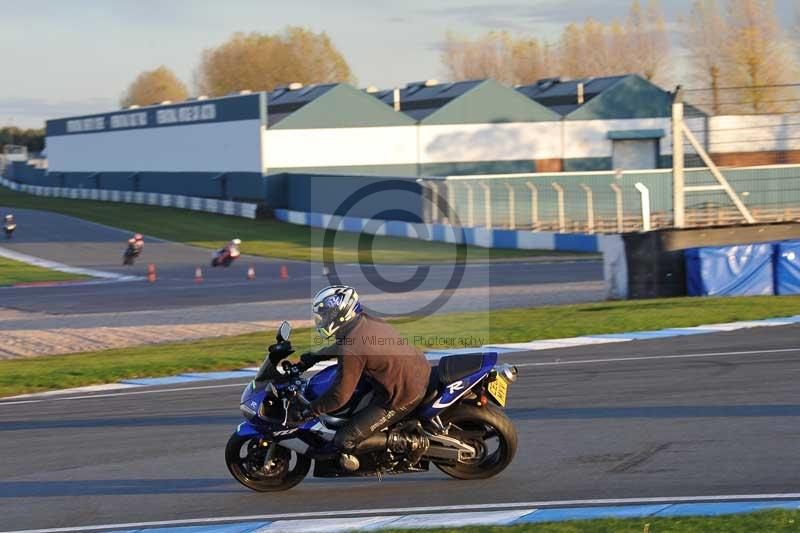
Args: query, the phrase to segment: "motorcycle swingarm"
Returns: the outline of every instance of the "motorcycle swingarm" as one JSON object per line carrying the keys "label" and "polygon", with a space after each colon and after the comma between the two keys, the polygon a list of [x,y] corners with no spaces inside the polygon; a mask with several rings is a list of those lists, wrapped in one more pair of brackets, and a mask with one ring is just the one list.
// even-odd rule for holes
{"label": "motorcycle swingarm", "polygon": [[[355,472],[349,472],[341,470],[336,461],[315,461],[313,477],[320,478],[359,477],[373,477],[378,475],[375,469],[369,469],[359,470]],[[426,460],[422,460],[414,466],[404,470],[381,471],[381,476],[423,472],[428,472],[430,467],[430,462]]]}

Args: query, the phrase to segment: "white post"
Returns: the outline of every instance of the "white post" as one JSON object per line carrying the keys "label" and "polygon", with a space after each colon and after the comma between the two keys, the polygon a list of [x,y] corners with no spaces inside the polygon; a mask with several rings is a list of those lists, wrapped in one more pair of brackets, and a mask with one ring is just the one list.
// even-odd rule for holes
{"label": "white post", "polygon": [[459,225],[461,224],[460,217],[456,211],[455,186],[451,183],[445,180],[444,183],[447,193],[447,207],[448,211],[447,216],[448,223],[452,224],[454,219],[459,221]]}
{"label": "white post", "polygon": [[434,182],[422,180],[425,185],[431,192],[431,222],[436,225],[439,221],[439,207],[437,204],[436,199],[439,195],[439,189]]}
{"label": "white post", "polygon": [[492,216],[491,197],[491,193],[490,186],[485,183],[480,183],[480,184],[484,191],[484,200],[485,222],[487,230],[492,228]]}
{"label": "white post", "polygon": [[532,229],[537,230],[539,226],[538,194],[537,188],[532,182],[527,182],[526,185],[531,191],[531,215]]}
{"label": "white post", "polygon": [[559,233],[565,233],[566,229],[565,217],[564,200],[564,190],[562,186],[555,182],[553,182],[552,187],[556,190],[558,199],[558,213]]}
{"label": "white post", "polygon": [[472,185],[466,182],[464,184],[467,190],[467,223],[468,227],[474,227],[474,191]]}
{"label": "white post", "polygon": [[509,210],[508,223],[509,229],[514,230],[516,226],[515,225],[515,194],[513,185],[505,182],[505,186],[508,191],[508,206]]}
{"label": "white post", "polygon": [[685,227],[685,202],[684,179],[684,161],[683,138],[683,119],[684,111],[683,104],[680,100],[681,91],[679,86],[676,90],[674,103],[672,105],[672,146],[673,168],[673,223],[674,227],[679,228]]}
{"label": "white post", "polygon": [[620,186],[615,183],[611,183],[610,186],[615,194],[616,213],[617,231],[619,233],[624,233],[623,207],[623,203],[622,190]]}
{"label": "white post", "polygon": [[[711,187],[716,190],[723,190],[729,197],[742,215],[746,222],[751,224],[756,222],[749,210],[741,200],[736,192],[719,170],[716,165],[700,144],[692,132],[684,125],[682,125],[683,132],[692,146],[699,155],[719,184],[720,185]],[[695,192],[705,190],[710,190],[708,186],[686,187],[684,192]]]}
{"label": "white post", "polygon": [[635,185],[636,189],[641,193],[641,204],[643,228],[643,231],[651,231],[650,195],[649,190],[645,185],[638,181]]}
{"label": "white post", "polygon": [[580,187],[584,190],[586,194],[587,210],[587,232],[590,234],[594,233],[594,217],[593,200],[593,196],[592,189],[588,186],[584,184],[580,184]]}

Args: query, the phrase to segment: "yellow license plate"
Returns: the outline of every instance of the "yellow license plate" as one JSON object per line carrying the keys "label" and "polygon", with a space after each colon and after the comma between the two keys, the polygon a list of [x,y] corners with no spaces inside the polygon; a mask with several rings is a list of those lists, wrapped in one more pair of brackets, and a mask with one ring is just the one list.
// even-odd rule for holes
{"label": "yellow license plate", "polygon": [[492,396],[500,405],[504,407],[506,403],[507,391],[508,385],[505,380],[498,376],[498,378],[494,381],[490,382],[487,388],[489,392]]}

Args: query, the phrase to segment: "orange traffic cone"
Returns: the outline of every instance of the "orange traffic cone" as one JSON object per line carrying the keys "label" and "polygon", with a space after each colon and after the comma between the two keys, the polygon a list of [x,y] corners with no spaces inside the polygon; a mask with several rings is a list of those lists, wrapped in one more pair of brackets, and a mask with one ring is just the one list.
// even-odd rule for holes
{"label": "orange traffic cone", "polygon": [[195,271],[195,278],[194,276],[195,283],[199,283],[203,281],[203,275],[201,267],[198,266]]}
{"label": "orange traffic cone", "polygon": [[247,280],[251,280],[255,279],[255,271],[253,266],[252,265],[248,268],[247,275]]}
{"label": "orange traffic cone", "polygon": [[156,273],[155,265],[151,263],[147,265],[147,278],[148,282],[155,282],[157,278]]}
{"label": "orange traffic cone", "polygon": [[288,270],[286,266],[285,265],[281,265],[280,270],[280,279],[288,279]]}

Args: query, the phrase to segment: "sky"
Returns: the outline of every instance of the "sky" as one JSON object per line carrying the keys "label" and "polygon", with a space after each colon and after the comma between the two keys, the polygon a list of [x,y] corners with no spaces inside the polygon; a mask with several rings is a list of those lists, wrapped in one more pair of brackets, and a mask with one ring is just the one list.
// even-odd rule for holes
{"label": "sky", "polygon": [[[590,17],[603,22],[625,18],[631,0],[282,0],[25,0],[0,0],[0,126],[42,127],[46,119],[115,110],[126,87],[141,72],[166,64],[193,90],[193,73],[204,49],[221,44],[237,31],[274,33],[291,24],[327,32],[350,65],[361,87],[373,85],[383,88],[402,86],[411,81],[443,78],[439,48],[446,30],[472,36],[494,29],[555,40],[565,24]],[[692,0],[661,0],[667,19],[671,24],[688,12]],[[794,24],[796,0],[775,0],[781,20]]]}

